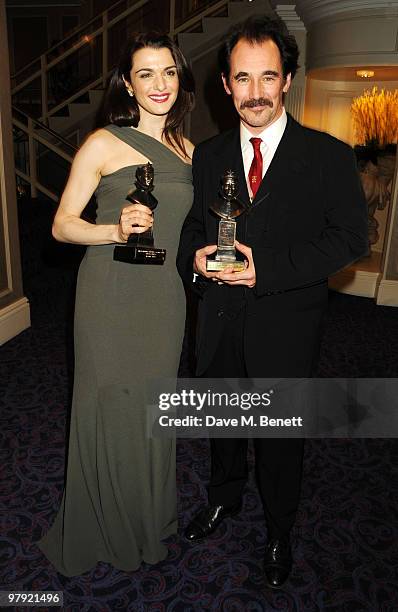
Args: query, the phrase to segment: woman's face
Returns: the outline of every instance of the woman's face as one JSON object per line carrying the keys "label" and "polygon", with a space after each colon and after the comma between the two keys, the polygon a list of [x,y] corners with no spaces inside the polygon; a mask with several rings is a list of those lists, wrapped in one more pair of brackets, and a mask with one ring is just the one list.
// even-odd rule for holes
{"label": "woman's face", "polygon": [[146,47],[135,52],[132,59],[132,68],[130,74],[131,85],[126,83],[128,89],[132,89],[141,112],[143,111],[153,115],[165,115],[169,112],[176,100],[179,88],[179,82],[176,65],[172,55],[168,48],[157,48]]}

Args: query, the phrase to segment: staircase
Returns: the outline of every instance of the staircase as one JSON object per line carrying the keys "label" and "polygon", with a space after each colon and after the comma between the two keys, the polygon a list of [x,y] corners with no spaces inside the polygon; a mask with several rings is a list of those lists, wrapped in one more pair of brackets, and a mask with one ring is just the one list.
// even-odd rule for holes
{"label": "staircase", "polygon": [[66,113],[48,117],[48,124],[51,129],[59,134],[63,135],[67,139],[77,145],[80,144],[88,132],[95,128],[95,118],[98,112],[102,102],[104,91],[103,89],[91,89],[75,101],[68,104]]}
{"label": "staircase", "polygon": [[[188,32],[177,34],[177,38],[179,46],[188,60],[193,60],[206,53],[212,48],[219,45],[220,33],[225,32],[233,25],[252,14],[269,11],[269,3],[258,0],[254,2],[243,2],[239,0],[233,0],[222,4],[219,9],[215,8],[216,14],[209,17],[202,17],[198,24],[201,30],[200,32]],[[95,126],[95,119],[103,98],[104,89],[98,88],[89,90],[80,97],[58,111],[58,115],[49,115],[47,124],[50,128],[75,144],[79,144],[84,138]],[[222,14],[217,16],[217,9]]]}
{"label": "staircase", "polygon": [[257,0],[250,2],[243,2],[234,0],[223,4],[220,8],[220,14],[214,13],[209,16],[203,16],[200,21],[200,31],[190,32],[182,32],[178,34],[178,44],[187,59],[192,61],[197,59],[211,50],[219,46],[220,40],[225,32],[231,27],[252,15],[259,14],[269,14],[273,11],[270,6],[270,2],[266,0]]}
{"label": "staircase", "polygon": [[27,115],[13,106],[13,128],[15,169],[17,185],[17,192],[19,196],[26,196],[30,186],[30,196],[35,199],[40,193],[53,202],[57,202],[65,184],[68,176],[71,162],[76,152],[77,148],[61,136],[53,131],[47,126]]}
{"label": "staircase", "polygon": [[[76,144],[76,133],[78,129],[77,142],[93,127],[93,120],[98,109],[112,68],[116,61],[120,50],[120,41],[126,38],[132,29],[153,21],[158,3],[151,0],[139,0],[129,7],[126,0],[120,1],[83,26],[72,32],[68,37],[12,76],[12,90],[13,106],[40,121],[64,137],[74,134],[72,143]],[[170,12],[169,30],[171,35],[177,39],[187,57],[192,58],[195,50],[205,50],[211,44],[218,42],[222,34],[229,26],[254,12],[261,12],[269,3],[262,0],[217,0],[193,0],[193,6],[206,6],[193,15],[185,14],[185,20],[181,23],[181,16],[177,20],[176,15],[181,13],[182,0],[162,2],[163,10]]]}
{"label": "staircase", "polygon": [[[43,159],[53,157],[61,151],[62,165],[73,157],[74,149],[95,126],[95,120],[112,67],[116,63],[120,48],[120,41],[125,39],[130,31],[144,29],[153,23],[159,23],[159,3],[153,0],[139,0],[130,6],[131,0],[119,0],[118,2],[83,26],[76,29],[69,36],[18,72],[12,76],[12,97],[14,110],[14,128],[26,144],[22,147],[25,157],[17,171],[19,183],[30,183],[32,197],[38,191],[56,201],[63,187],[63,181],[58,188],[46,186],[37,176],[37,167],[44,167]],[[255,13],[269,13],[271,9],[268,0],[164,0],[161,5],[165,12],[170,35],[176,39],[183,52],[191,62],[218,46],[222,34],[232,25]],[[188,3],[194,8],[193,14],[182,10]],[[21,124],[21,116],[26,117]]]}

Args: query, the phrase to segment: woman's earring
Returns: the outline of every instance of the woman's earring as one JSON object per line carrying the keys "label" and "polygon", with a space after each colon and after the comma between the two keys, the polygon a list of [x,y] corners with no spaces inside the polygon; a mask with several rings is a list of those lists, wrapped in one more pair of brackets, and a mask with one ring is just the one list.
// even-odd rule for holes
{"label": "woman's earring", "polygon": [[134,97],[134,91],[130,89],[127,89],[128,94],[130,97]]}

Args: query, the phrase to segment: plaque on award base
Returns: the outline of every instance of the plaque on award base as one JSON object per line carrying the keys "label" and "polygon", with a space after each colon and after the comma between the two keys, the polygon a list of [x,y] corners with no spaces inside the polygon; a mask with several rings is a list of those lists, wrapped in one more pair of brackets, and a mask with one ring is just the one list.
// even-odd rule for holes
{"label": "plaque on award base", "polygon": [[227,268],[232,268],[233,271],[243,271],[245,268],[245,263],[236,259],[236,253],[234,245],[236,234],[236,222],[233,220],[221,219],[219,223],[218,242],[216,255],[214,259],[208,258],[206,267],[207,271],[221,271]]}
{"label": "plaque on award base", "polygon": [[119,245],[114,248],[114,260],[115,260],[127,263],[143,264],[160,265],[164,264],[166,253],[165,249],[151,248],[138,245],[132,245],[127,243],[125,246]]}
{"label": "plaque on award base", "polygon": [[[115,246],[114,251],[113,259],[121,262],[137,264],[163,265],[166,257],[166,250],[154,247],[153,228],[141,233],[130,234],[127,243]],[[126,196],[126,199],[132,203],[139,203],[145,205],[153,211],[159,203],[151,193],[154,187],[153,182],[154,176],[154,172],[152,164],[148,163],[143,166],[139,166],[136,171],[136,184],[137,189]]]}
{"label": "plaque on award base", "polygon": [[219,224],[217,250],[214,258],[210,257],[207,258],[206,267],[207,271],[221,271],[227,268],[232,268],[233,271],[243,271],[246,267],[245,262],[237,259],[234,245],[236,237],[236,221],[233,219],[245,211],[245,205],[237,199],[238,189],[236,174],[231,170],[227,170],[222,177],[221,182],[221,189],[220,193],[221,197],[209,208],[221,218]]}
{"label": "plaque on award base", "polygon": [[206,268],[207,271],[222,271],[227,268],[230,269],[231,267],[233,272],[239,272],[245,270],[245,264],[243,261],[235,260],[235,262],[229,262],[213,260],[208,260]]}

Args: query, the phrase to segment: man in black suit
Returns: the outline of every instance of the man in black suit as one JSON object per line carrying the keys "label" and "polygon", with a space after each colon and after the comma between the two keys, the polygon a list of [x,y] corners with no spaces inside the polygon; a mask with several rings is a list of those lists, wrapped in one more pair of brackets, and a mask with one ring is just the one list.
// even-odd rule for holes
{"label": "man in black suit", "polygon": [[[240,127],[223,133],[197,146],[193,156],[194,202],[183,226],[177,263],[182,278],[199,296],[197,343],[197,375],[211,378],[312,377],[318,359],[321,320],[327,306],[327,277],[367,253],[367,210],[352,149],[329,135],[305,128],[286,113],[283,102],[298,66],[298,47],[282,21],[276,18],[256,17],[232,29],[223,44],[220,54],[223,84],[240,117]],[[254,439],[257,481],[264,508],[269,537],[264,563],[266,577],[270,586],[278,587],[287,579],[292,563],[289,537],[299,501],[303,451],[303,439]],[[187,528],[186,537],[192,541],[203,538],[213,532],[224,518],[240,511],[242,493],[247,476],[247,439],[211,439],[211,475],[208,493],[209,505],[200,511]],[[221,176],[229,168],[239,176],[240,198],[245,200],[249,211],[237,219],[237,249],[248,262],[244,271],[206,272],[206,257],[216,252],[218,218],[210,212],[209,205],[217,198]]]}

